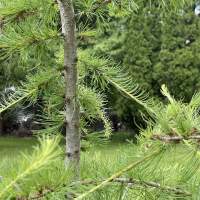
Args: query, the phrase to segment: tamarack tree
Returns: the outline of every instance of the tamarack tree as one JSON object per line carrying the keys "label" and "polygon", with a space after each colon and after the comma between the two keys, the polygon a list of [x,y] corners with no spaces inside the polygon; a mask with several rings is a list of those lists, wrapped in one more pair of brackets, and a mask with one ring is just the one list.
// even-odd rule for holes
{"label": "tamarack tree", "polygon": [[[42,97],[44,102],[43,115],[43,122],[46,128],[40,131],[41,134],[55,134],[61,131],[63,124],[65,125],[66,133],[66,165],[72,167],[76,177],[79,177],[80,147],[80,131],[85,131],[88,126],[88,121],[92,121],[95,119],[101,119],[105,125],[105,134],[108,136],[111,132],[111,128],[104,109],[105,99],[102,93],[109,85],[113,85],[115,88],[145,107],[150,113],[153,109],[146,104],[146,97],[140,91],[137,84],[133,84],[132,78],[123,73],[119,66],[115,65],[110,59],[96,57],[91,49],[84,46],[85,41],[89,40],[99,31],[103,31],[111,18],[126,16],[138,8],[137,2],[132,0],[117,1],[113,0],[86,0],[82,1],[62,0],[55,1],[47,0],[42,1],[36,0],[29,1],[25,0],[11,1],[1,0],[0,15],[2,23],[2,33],[0,37],[1,61],[5,65],[23,66],[26,72],[26,80],[21,84],[16,92],[8,97],[6,97],[1,101],[0,114],[27,99],[33,103],[37,101],[38,97]],[[192,1],[174,1],[158,1],[159,5],[178,7]],[[77,52],[78,40],[80,45]]]}

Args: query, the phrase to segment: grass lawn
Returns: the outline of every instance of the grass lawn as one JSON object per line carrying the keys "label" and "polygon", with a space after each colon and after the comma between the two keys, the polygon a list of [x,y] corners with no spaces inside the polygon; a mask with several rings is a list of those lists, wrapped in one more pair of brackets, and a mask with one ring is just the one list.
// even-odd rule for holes
{"label": "grass lawn", "polygon": [[[88,142],[83,141],[83,147],[87,148],[81,152],[82,156],[82,160],[83,164],[86,160],[93,160],[97,159],[106,162],[106,160],[110,160],[110,158],[118,160],[122,158],[119,157],[123,157],[123,161],[127,156],[129,151],[133,151],[134,148],[130,141],[131,141],[131,139],[130,134],[125,133],[123,136],[123,133],[119,133],[121,134],[116,134],[112,139],[112,141],[95,143],[96,144],[88,144]],[[38,144],[37,139],[33,137],[22,138],[16,137],[0,137],[0,157],[1,161],[0,166],[2,166],[4,162],[13,163],[16,161],[14,160],[19,160],[23,153],[31,154],[34,148],[34,146]],[[64,146],[65,142],[63,140],[60,145],[63,146],[63,152],[64,150]],[[8,170],[8,165],[6,163],[7,167],[6,167]],[[128,138],[127,140],[126,142],[126,138]]]}
{"label": "grass lawn", "polygon": [[[31,152],[33,149],[34,145],[37,145],[37,138],[31,137],[0,137],[0,159],[6,159],[11,158],[9,159],[14,159],[22,153],[27,152]],[[101,143],[100,141],[100,144],[91,145],[95,148],[89,148],[93,151],[94,150],[98,152],[102,152],[103,155],[105,150],[106,151],[110,151],[114,152],[119,151],[119,150],[123,152],[127,147],[128,141],[133,141],[134,139],[133,135],[130,133],[119,132],[121,133],[114,133],[112,137],[112,141],[107,143],[106,145]],[[83,146],[91,146],[86,143],[88,142],[83,142]],[[62,145],[66,144],[63,140]],[[106,147],[106,148],[103,147],[107,146]]]}
{"label": "grass lawn", "polygon": [[[101,144],[94,144],[90,146],[87,150],[82,152],[81,161],[81,175],[82,179],[108,177],[114,172],[127,165],[134,156],[134,146],[126,141],[127,133],[123,136],[119,135],[114,136],[112,141]],[[4,137],[0,137],[0,176],[9,181],[13,179],[21,169],[21,162],[23,157],[22,153],[32,154],[33,149],[34,145],[37,145],[37,139],[33,138],[26,138]],[[55,188],[58,183],[67,182],[67,178],[63,172],[64,170],[64,158],[63,155],[60,159],[60,162],[55,163],[55,165],[48,169],[44,169],[39,175],[33,174],[31,180],[25,180],[26,185],[23,185],[23,195],[27,196],[31,189],[34,192],[39,190],[44,186],[48,187]],[[123,141],[122,144],[118,141]],[[129,135],[128,134],[128,138],[131,139]],[[64,151],[64,145],[63,148]]]}
{"label": "grass lawn", "polygon": [[29,137],[25,138],[7,137],[0,137],[0,157],[1,159],[6,158],[13,158],[19,155],[21,151],[22,152],[27,151],[31,151],[33,146],[36,144],[37,144],[37,140],[35,138]]}
{"label": "grass lawn", "polygon": [[[95,144],[86,151],[82,152],[81,161],[81,178],[84,179],[101,180],[110,176],[114,173],[125,167],[125,166],[142,158],[143,154],[136,145],[126,142],[120,143],[117,138],[122,139],[122,136],[116,136],[114,140],[102,145]],[[177,185],[177,180],[181,179],[182,173],[184,169],[182,166],[178,166],[180,160],[186,159],[181,155],[186,149],[178,145],[177,148],[173,148],[169,151],[162,155],[157,157],[151,161],[151,169],[149,169],[149,162],[145,162],[144,164],[137,167],[127,173],[123,174],[123,177],[132,177],[139,180],[153,181],[172,186]],[[32,174],[29,178],[22,181],[19,186],[21,191],[19,195],[26,196],[33,196],[45,188],[49,188],[54,191],[46,197],[41,199],[47,200],[48,199],[52,200],[56,199],[60,200],[65,199],[66,188],[62,188],[63,184],[67,184],[69,177],[68,172],[66,171],[63,163],[64,157],[60,156],[60,161],[55,163],[50,168],[44,169],[38,174]],[[26,151],[29,155],[33,149],[33,146],[37,144],[37,140],[33,138],[25,138],[3,137],[0,140],[0,176],[2,176],[4,181],[11,181],[21,169],[22,160],[21,153]],[[125,195],[124,200],[130,200],[135,199],[139,200],[148,199],[172,200],[177,198],[173,198],[166,192],[161,192],[153,188],[148,189],[145,187],[134,187],[134,189],[130,189],[125,185],[120,184],[117,186],[110,185],[105,187],[104,190],[99,190],[85,199],[90,200],[114,200],[119,199],[119,193]],[[78,188],[78,193],[82,193],[92,187],[90,186]],[[162,182],[164,177],[169,177],[166,182]],[[189,150],[187,156],[191,156]],[[14,194],[18,192],[13,189]],[[193,167],[193,163],[191,163],[191,168]],[[1,183],[0,185],[0,192],[1,190]],[[187,185],[189,188],[190,184]]]}

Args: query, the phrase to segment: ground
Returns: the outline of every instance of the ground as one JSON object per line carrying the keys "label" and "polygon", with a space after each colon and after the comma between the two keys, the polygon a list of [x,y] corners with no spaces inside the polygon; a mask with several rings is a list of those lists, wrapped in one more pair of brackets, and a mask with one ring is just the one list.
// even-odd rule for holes
{"label": "ground", "polygon": [[[130,134],[119,134],[114,137],[111,141],[100,141],[96,143],[88,144],[88,142],[83,142],[84,149],[81,153],[81,169],[82,173],[81,175],[82,179],[105,177],[111,176],[113,172],[117,171],[128,164],[130,162],[132,155],[134,158],[134,147],[131,140]],[[34,148],[33,148],[37,143],[37,139],[29,137],[29,138],[2,137],[0,138],[0,156],[1,160],[0,165],[0,176],[5,180],[10,179],[17,174],[17,172],[21,170],[21,162],[24,153],[31,154]],[[33,174],[31,180],[25,180],[26,183],[23,187],[23,191],[22,193],[25,197],[32,190],[37,193],[36,191],[41,190],[41,187],[55,188],[59,183],[63,182],[67,179],[63,173],[63,169],[64,167],[63,163],[64,158],[61,156],[59,164],[57,163],[49,169],[45,169],[38,175]],[[64,146],[62,143],[61,145],[64,150]]]}
{"label": "ground", "polygon": [[37,140],[34,138],[29,137],[25,138],[7,137],[0,137],[0,158],[13,158],[19,155],[20,152],[29,151],[31,151],[33,146],[37,144]]}
{"label": "ground", "polygon": [[[94,143],[88,146],[88,143],[84,144],[87,148],[81,153],[81,180],[104,180],[131,163],[136,162],[142,158],[143,158],[143,153],[129,140],[125,139],[124,135],[118,135],[111,141]],[[30,198],[24,198],[27,200],[32,198],[33,199],[44,192],[49,191],[52,192],[40,200],[52,200],[56,199],[61,200],[65,200],[66,188],[62,186],[69,184],[69,173],[65,169],[63,162],[64,158],[64,154],[60,156],[59,161],[58,161],[48,168],[44,168],[40,173],[34,173],[29,177],[17,184],[17,188],[13,188],[13,192]],[[122,177],[133,177],[139,180],[153,181],[168,185],[173,188],[177,184],[177,180],[181,180],[182,176],[182,170],[185,168],[180,168],[180,173],[174,174],[175,171],[179,170],[178,161],[186,159],[182,155],[186,149],[178,145],[177,146],[176,153],[174,147],[169,151],[151,161],[152,170],[149,170],[149,162],[145,162],[144,164],[137,167],[127,173],[124,173]],[[23,169],[23,153],[31,154],[33,150],[33,146],[37,145],[37,140],[33,138],[26,138],[2,137],[0,140],[0,177],[0,181],[11,181],[19,171]],[[85,199],[90,200],[114,200],[119,199],[127,200],[138,199],[136,200],[151,199],[170,200],[179,198],[171,198],[168,190],[161,191],[153,187],[148,188],[135,185],[134,189],[128,188],[127,185],[120,184],[107,186],[102,190],[100,190]],[[93,186],[87,185],[87,187],[83,186],[78,188],[79,195]],[[191,184],[181,186],[181,183],[180,186],[187,190],[190,189]],[[170,177],[165,184],[163,181],[163,177],[171,176]],[[162,171],[164,165],[169,167]],[[188,157],[192,156],[189,150],[188,152]],[[119,197],[120,194],[125,197],[120,199]],[[191,169],[194,164],[191,162]],[[64,145],[60,145],[64,150]],[[193,183],[192,178],[190,183]],[[0,185],[0,192],[1,190],[1,183]]]}

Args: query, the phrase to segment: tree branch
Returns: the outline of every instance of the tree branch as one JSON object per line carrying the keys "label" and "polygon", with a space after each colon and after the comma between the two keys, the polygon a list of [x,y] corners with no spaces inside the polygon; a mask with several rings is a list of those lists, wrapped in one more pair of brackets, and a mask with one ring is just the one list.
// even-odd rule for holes
{"label": "tree branch", "polygon": [[132,163],[121,170],[117,172],[105,180],[99,183],[99,184],[88,191],[84,193],[76,198],[74,199],[77,200],[81,200],[85,198],[85,197],[98,190],[101,188],[105,187],[106,185],[114,180],[119,177],[126,172],[131,170],[142,163],[146,161],[159,154],[160,152],[160,150],[153,152],[152,154],[148,155],[142,159],[138,161]]}
{"label": "tree branch", "polygon": [[[192,196],[190,195],[192,194],[187,191],[182,190],[179,188],[167,186],[162,186],[160,183],[154,182],[143,181],[141,180],[129,178],[116,178],[111,181],[110,180],[110,184],[115,183],[119,183],[123,184],[128,185],[129,188],[133,188],[135,186],[139,185],[145,187],[147,187],[156,188],[166,192],[171,192],[177,195],[179,195]],[[73,183],[72,186],[77,184],[84,185],[98,184],[98,182],[104,181],[102,180],[83,180],[81,181]]]}
{"label": "tree branch", "polygon": [[177,136],[161,135],[156,134],[152,136],[151,139],[155,140],[159,140],[165,142],[179,142],[185,140],[200,140],[200,135],[193,135],[186,137],[181,136]]}
{"label": "tree branch", "polygon": [[112,0],[102,0],[95,5],[97,6],[94,6],[93,11],[94,13],[96,11],[105,5],[106,5],[112,2]]}
{"label": "tree branch", "polygon": [[[176,187],[167,186],[163,186],[159,183],[150,181],[151,182],[130,178],[125,178],[119,177],[121,178],[116,178],[109,182],[109,184],[122,184],[126,185],[131,189],[132,189],[136,186],[148,187],[158,189],[165,192],[172,193],[176,195],[192,196],[191,195],[191,193],[189,192]],[[75,182],[74,182],[69,186],[68,187],[73,187],[79,185],[96,185],[100,182],[105,181],[103,180],[96,180],[86,179],[88,180],[83,180]],[[27,200],[39,199],[46,196],[48,194],[52,192],[54,192],[54,190],[50,189],[42,191],[40,191],[37,195],[31,198],[27,198]],[[63,185],[63,187],[67,187],[66,185]]]}
{"label": "tree branch", "polygon": [[114,182],[118,182],[123,184],[127,184],[129,187],[133,187],[135,185],[147,186],[148,187],[157,188],[163,191],[170,192],[171,192],[177,195],[181,195],[192,196],[190,195],[192,194],[187,191],[185,191],[175,187],[165,186],[163,186],[159,183],[155,182],[151,182],[145,181],[129,178],[118,178],[114,180]]}

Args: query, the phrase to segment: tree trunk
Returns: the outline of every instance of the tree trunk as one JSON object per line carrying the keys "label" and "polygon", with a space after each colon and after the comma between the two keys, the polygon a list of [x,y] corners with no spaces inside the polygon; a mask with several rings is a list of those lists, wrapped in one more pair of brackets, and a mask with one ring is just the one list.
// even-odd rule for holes
{"label": "tree trunk", "polygon": [[77,97],[78,84],[77,81],[78,77],[77,76],[77,57],[76,34],[76,27],[74,11],[72,0],[57,0],[59,5],[62,27],[62,32],[64,39],[64,71],[66,86],[65,94],[66,116],[66,122],[65,120],[66,126],[66,163],[67,167],[71,167],[74,172],[76,177],[79,177],[79,173],[80,169],[79,170],[80,154],[80,144],[79,121],[79,105]]}
{"label": "tree trunk", "polygon": [[0,113],[0,137],[3,133],[3,121]]}

